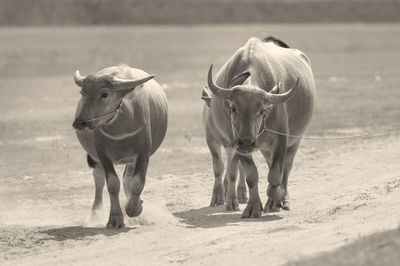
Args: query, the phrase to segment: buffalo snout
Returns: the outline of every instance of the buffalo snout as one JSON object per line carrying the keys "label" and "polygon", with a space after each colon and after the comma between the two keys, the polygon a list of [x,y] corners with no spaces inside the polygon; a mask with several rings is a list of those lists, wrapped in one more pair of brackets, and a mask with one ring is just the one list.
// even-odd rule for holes
{"label": "buffalo snout", "polygon": [[82,130],[86,128],[89,128],[89,126],[88,122],[82,119],[78,118],[77,120],[76,118],[72,125],[74,129],[78,130]]}
{"label": "buffalo snout", "polygon": [[249,153],[253,152],[256,148],[256,141],[252,139],[248,138],[240,138],[237,142],[235,146],[235,149],[240,153]]}
{"label": "buffalo snout", "polygon": [[240,139],[238,140],[238,144],[239,146],[254,147],[255,145],[255,141],[252,140],[248,138],[244,138],[246,139]]}

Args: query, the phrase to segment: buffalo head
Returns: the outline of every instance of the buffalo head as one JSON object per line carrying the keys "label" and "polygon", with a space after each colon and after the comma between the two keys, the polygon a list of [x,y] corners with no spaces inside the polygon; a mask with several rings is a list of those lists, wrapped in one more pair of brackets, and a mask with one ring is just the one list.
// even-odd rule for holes
{"label": "buffalo head", "polygon": [[107,73],[103,75],[90,75],[83,77],[80,74],[77,70],[74,76],[75,83],[81,88],[81,97],[76,110],[75,119],[72,126],[78,131],[86,129],[92,130],[111,121],[118,112],[122,103],[122,98],[128,93],[134,90],[134,88],[154,78],[152,75],[138,79],[129,79],[119,78],[117,73]]}
{"label": "buffalo head", "polygon": [[270,115],[273,110],[273,105],[283,103],[286,101],[295,93],[299,80],[298,78],[293,86],[286,93],[278,94],[280,83],[278,83],[269,93],[255,86],[241,84],[250,76],[250,72],[244,72],[233,79],[241,82],[233,82],[233,86],[230,88],[223,88],[219,86],[214,82],[212,72],[212,66],[211,64],[208,74],[208,86],[213,93],[215,95],[226,100],[230,115],[231,124],[233,129],[234,143],[234,147],[237,153],[244,155],[249,154],[257,149],[257,139],[264,120]]}

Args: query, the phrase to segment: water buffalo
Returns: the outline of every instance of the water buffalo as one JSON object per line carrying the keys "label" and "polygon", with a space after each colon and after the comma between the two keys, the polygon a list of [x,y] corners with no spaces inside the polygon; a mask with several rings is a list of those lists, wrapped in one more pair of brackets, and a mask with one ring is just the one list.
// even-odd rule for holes
{"label": "water buffalo", "polygon": [[[222,67],[216,75],[216,82],[213,78],[211,65],[208,74],[208,86],[212,93],[203,90],[202,99],[206,101],[203,110],[203,119],[206,135],[206,140],[213,159],[213,166],[215,177],[211,206],[223,204],[225,198],[226,210],[238,210],[238,199],[235,187],[236,183],[238,168],[243,166],[249,191],[249,200],[245,209],[242,214],[242,218],[260,217],[263,209],[258,190],[258,172],[252,157],[253,151],[260,150],[269,167],[267,192],[268,200],[264,208],[265,212],[277,211],[281,208],[288,210],[289,206],[288,179],[301,139],[269,132],[266,128],[286,134],[302,136],[311,119],[315,103],[315,86],[310,61],[304,53],[296,49],[292,49],[282,41],[272,36],[263,40],[256,38],[252,38],[242,47],[237,50],[234,54]],[[224,166],[221,156],[221,145],[225,148],[227,156],[226,185],[224,188],[222,178]],[[240,181],[238,189],[244,185]]]}
{"label": "water buffalo", "polygon": [[125,206],[126,213],[130,217],[138,216],[142,210],[142,202],[140,196],[144,187],[149,158],[161,144],[167,131],[168,109],[166,96],[160,85],[152,79],[155,77],[141,70],[132,68],[125,65],[121,65],[103,69],[95,74],[82,77],[77,70],[74,78],[75,82],[81,89],[81,97],[76,111],[75,120],[73,124],[79,141],[86,152],[88,164],[92,167],[95,184],[95,198],[92,209],[92,216],[102,205],[102,191],[106,180],[110,199],[110,213],[106,228],[120,228],[124,226],[124,220],[119,201],[120,182],[113,164],[126,164],[123,176],[123,185],[125,194],[128,200]]}

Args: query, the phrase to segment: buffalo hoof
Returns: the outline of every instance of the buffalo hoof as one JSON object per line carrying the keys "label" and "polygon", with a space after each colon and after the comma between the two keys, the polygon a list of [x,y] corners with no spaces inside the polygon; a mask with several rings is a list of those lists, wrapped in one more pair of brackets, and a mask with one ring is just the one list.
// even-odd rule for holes
{"label": "buffalo hoof", "polygon": [[110,213],[110,216],[106,226],[109,229],[116,229],[123,228],[125,226],[123,217],[122,213],[118,215],[111,215]]}
{"label": "buffalo hoof", "polygon": [[262,204],[260,199],[259,198],[255,200],[250,200],[247,205],[245,209],[242,214],[241,218],[257,218],[261,217],[262,209]]}
{"label": "buffalo hoof", "polygon": [[269,213],[274,212],[278,212],[282,209],[283,210],[289,211],[290,209],[290,205],[289,200],[285,198],[280,202],[274,202],[273,200],[269,199],[265,205],[264,210],[264,212]]}
{"label": "buffalo hoof", "polygon": [[275,202],[271,199],[268,199],[267,203],[265,205],[263,210],[265,213],[280,212],[282,206],[281,202]]}
{"label": "buffalo hoof", "polygon": [[228,197],[226,201],[225,210],[230,211],[238,211],[239,209],[239,203],[237,198],[235,197]]}
{"label": "buffalo hoof", "polygon": [[125,206],[125,210],[127,215],[132,218],[132,217],[136,217],[140,215],[143,209],[142,205],[143,201],[139,199],[134,199],[132,196]]}
{"label": "buffalo hoof", "polygon": [[285,210],[289,211],[290,210],[290,206],[289,197],[286,195],[283,200],[282,203],[282,209]]}
{"label": "buffalo hoof", "polygon": [[245,185],[244,187],[239,185],[237,189],[237,193],[238,201],[239,203],[243,204],[248,202],[247,191]]}
{"label": "buffalo hoof", "polygon": [[92,208],[91,213],[89,218],[89,222],[94,222],[99,221],[103,219],[104,219],[104,210],[102,205],[100,205]]}
{"label": "buffalo hoof", "polygon": [[274,200],[275,202],[279,202],[282,201],[286,194],[285,190],[281,185],[273,186],[272,187],[269,183],[267,190],[267,194],[268,198]]}
{"label": "buffalo hoof", "polygon": [[214,207],[222,205],[224,205],[224,191],[222,186],[220,186],[218,187],[213,189],[213,193],[210,205],[210,207]]}

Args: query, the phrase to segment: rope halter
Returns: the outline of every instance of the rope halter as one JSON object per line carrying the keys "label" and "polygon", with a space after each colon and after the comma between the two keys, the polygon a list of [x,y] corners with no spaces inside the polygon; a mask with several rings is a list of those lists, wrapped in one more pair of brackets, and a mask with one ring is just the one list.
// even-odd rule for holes
{"label": "rope halter", "polygon": [[96,121],[107,118],[108,117],[112,116],[111,119],[110,119],[105,123],[103,125],[109,124],[117,115],[117,114],[122,113],[122,101],[121,101],[117,108],[114,110],[104,115],[87,120],[85,121],[87,122],[91,122]]}

